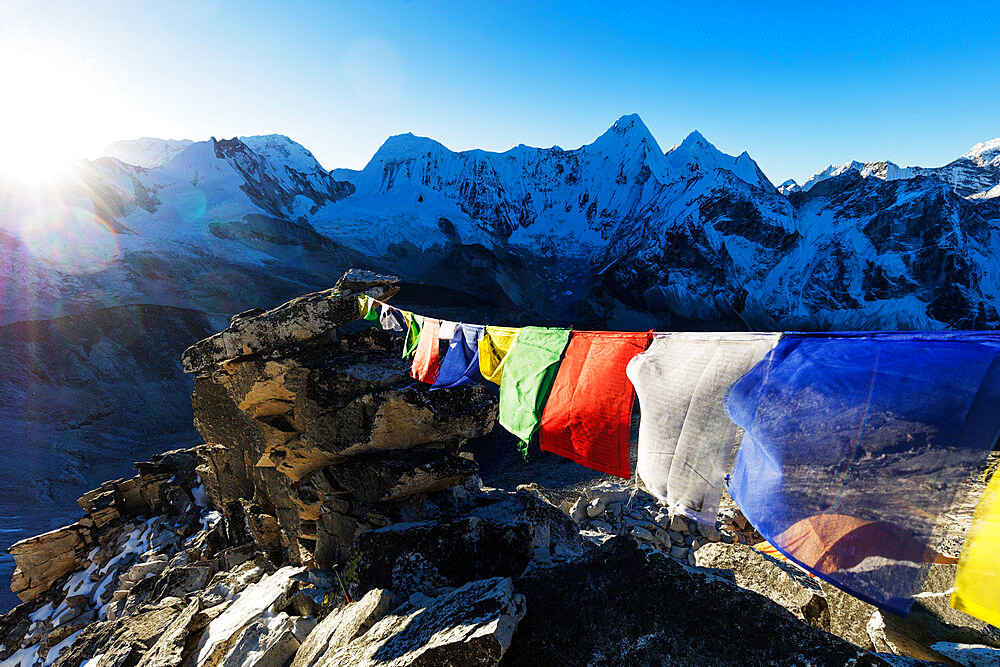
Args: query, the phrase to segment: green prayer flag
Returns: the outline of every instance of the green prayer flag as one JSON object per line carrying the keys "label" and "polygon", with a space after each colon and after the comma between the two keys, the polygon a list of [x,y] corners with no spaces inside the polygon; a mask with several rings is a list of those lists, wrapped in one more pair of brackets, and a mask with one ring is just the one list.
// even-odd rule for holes
{"label": "green prayer flag", "polygon": [[419,343],[423,317],[408,311],[400,311],[408,327],[407,330],[403,348],[403,358],[406,359],[412,357],[416,350]]}
{"label": "green prayer flag", "polygon": [[359,301],[359,312],[361,319],[369,321],[379,322],[379,313],[374,299],[367,295],[361,295],[358,297]]}
{"label": "green prayer flag", "polygon": [[520,438],[519,447],[523,455],[527,455],[527,446],[538,430],[545,404],[557,374],[561,358],[570,338],[571,330],[567,328],[524,327],[520,331],[505,359],[505,364],[499,394],[499,422],[509,431]]}

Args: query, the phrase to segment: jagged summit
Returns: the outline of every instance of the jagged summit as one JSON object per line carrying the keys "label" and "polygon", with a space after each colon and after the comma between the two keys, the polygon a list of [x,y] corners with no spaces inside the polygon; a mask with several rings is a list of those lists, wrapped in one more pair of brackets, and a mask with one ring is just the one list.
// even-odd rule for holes
{"label": "jagged summit", "polygon": [[757,164],[746,151],[735,157],[720,151],[698,131],[694,130],[679,144],[668,150],[665,155],[671,168],[683,174],[698,172],[706,173],[716,169],[722,169],[731,172],[746,183],[772,193],[776,189],[759,168]]}

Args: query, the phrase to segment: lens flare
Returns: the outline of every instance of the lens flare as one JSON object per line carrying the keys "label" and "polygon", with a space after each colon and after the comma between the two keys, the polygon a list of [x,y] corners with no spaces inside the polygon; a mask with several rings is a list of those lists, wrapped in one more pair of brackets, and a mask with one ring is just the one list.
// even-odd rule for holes
{"label": "lens flare", "polygon": [[74,206],[42,206],[23,222],[20,231],[21,240],[32,255],[61,272],[73,274],[85,274],[104,270],[118,257],[119,251],[117,236],[112,227],[93,212]]}

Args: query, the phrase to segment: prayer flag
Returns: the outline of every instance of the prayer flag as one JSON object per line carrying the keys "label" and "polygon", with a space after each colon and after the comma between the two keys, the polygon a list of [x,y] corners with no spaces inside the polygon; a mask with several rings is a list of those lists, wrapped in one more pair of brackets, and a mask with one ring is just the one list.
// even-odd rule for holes
{"label": "prayer flag", "polygon": [[436,379],[439,368],[439,341],[438,332],[441,322],[435,318],[424,317],[418,345],[417,345],[411,370],[411,377],[427,384],[433,384]]}
{"label": "prayer flag", "polygon": [[630,479],[629,440],[634,389],[626,374],[626,366],[633,357],[646,349],[651,333],[589,332],[574,331],[567,347],[543,413],[540,440],[541,449],[562,455],[592,469]]}
{"label": "prayer flag", "polygon": [[1000,628],[1000,473],[995,472],[978,504],[970,530],[966,537],[955,580],[955,590],[951,602],[953,607]]}
{"label": "prayer flag", "polygon": [[504,361],[503,379],[500,386],[499,399],[499,423],[520,439],[520,449],[526,456],[528,444],[537,431],[545,404],[558,370],[561,356],[569,341],[571,329],[563,328],[523,327],[517,335]]}
{"label": "prayer flag", "polygon": [[745,430],[727,488],[749,521],[778,550],[819,577],[868,602],[899,615],[906,615],[930,563],[951,561],[934,551],[936,518],[947,513],[962,482],[980,467],[1000,431],[1000,336],[969,332],[900,333],[786,334],[766,357],[733,386],[725,403],[728,414]]}
{"label": "prayer flag", "polygon": [[705,524],[715,525],[724,483],[741,432],[725,412],[724,399],[732,384],[750,370],[777,342],[779,334],[733,333],[674,333],[657,335],[648,349],[631,360],[628,365],[628,376],[637,391],[641,413],[639,429],[637,471],[649,491],[676,511]]}
{"label": "prayer flag", "polygon": [[497,384],[501,384],[504,360],[514,341],[519,331],[518,328],[503,327],[487,325],[485,334],[479,341],[479,353],[480,371],[484,379]]}
{"label": "prayer flag", "polygon": [[457,327],[441,365],[435,382],[431,389],[455,387],[473,382],[480,382],[484,380],[480,372],[479,355],[479,341],[485,333],[485,326],[460,323]]}

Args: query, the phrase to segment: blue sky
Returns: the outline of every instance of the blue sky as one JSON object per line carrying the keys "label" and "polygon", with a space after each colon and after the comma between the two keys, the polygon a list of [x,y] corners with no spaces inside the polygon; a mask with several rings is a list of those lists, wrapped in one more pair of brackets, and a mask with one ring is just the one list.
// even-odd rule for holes
{"label": "blue sky", "polygon": [[[7,68],[45,60],[35,79],[53,78],[43,91],[13,91],[21,120],[0,122],[0,133],[38,134],[30,121],[47,113],[46,127],[60,129],[67,137],[51,143],[91,154],[113,139],[147,136],[199,139],[274,132],[286,134],[308,147],[327,168],[362,166],[388,135],[409,131],[436,138],[450,148],[504,150],[519,143],[575,148],[594,139],[624,113],[639,113],[665,150],[696,128],[719,148],[734,155],[747,149],[776,184],[792,176],[801,181],[831,162],[890,159],[902,165],[940,166],[976,143],[1000,136],[1000,3],[961,4],[907,2],[810,4],[703,3],[680,6],[613,3],[345,2],[290,3],[218,2],[29,2],[0,0],[0,48]],[[74,83],[73,94],[35,110],[33,100]]]}

